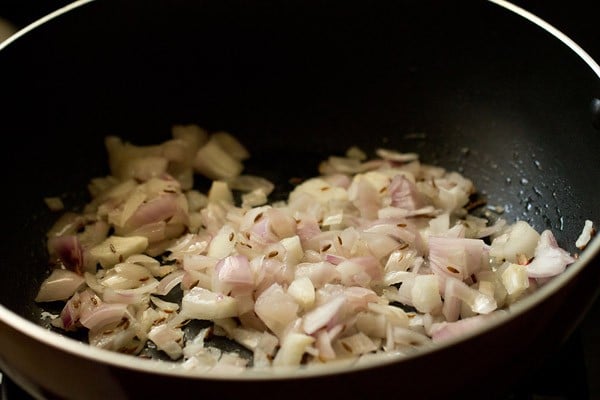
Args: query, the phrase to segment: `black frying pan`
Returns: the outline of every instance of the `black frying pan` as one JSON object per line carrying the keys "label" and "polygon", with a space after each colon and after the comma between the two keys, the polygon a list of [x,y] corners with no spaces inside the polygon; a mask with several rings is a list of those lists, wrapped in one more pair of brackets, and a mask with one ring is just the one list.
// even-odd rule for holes
{"label": "black frying pan", "polygon": [[[222,380],[184,377],[122,357],[93,350],[39,328],[41,311],[32,301],[48,269],[43,235],[57,216],[46,209],[42,198],[60,194],[69,208],[85,203],[88,178],[108,173],[102,137],[113,133],[140,144],[164,141],[172,124],[195,122],[210,130],[230,130],[247,145],[252,155],[246,170],[280,182],[277,193],[284,196],[289,178],[315,176],[317,162],[354,144],[370,151],[381,145],[420,153],[423,161],[454,169],[473,179],[482,196],[504,207],[507,220],[525,219],[539,231],[550,227],[563,247],[571,251],[585,219],[600,221],[598,197],[600,136],[592,108],[600,94],[599,73],[566,45],[530,21],[489,1],[449,2],[408,1],[396,2],[156,1],[91,1],[40,25],[0,50],[0,83],[5,101],[0,112],[1,129],[7,142],[3,159],[6,216],[0,252],[0,312],[1,366],[9,375],[33,392],[50,397],[85,393],[85,397],[127,397],[195,390],[210,394],[256,391],[268,395],[280,389],[304,396],[326,383],[341,394],[384,394],[401,386],[412,395],[476,394],[478,389],[500,391],[550,348],[560,344],[580,321],[597,292],[600,275],[597,265],[598,239],[588,248],[577,270],[532,298],[513,319],[462,342],[398,363],[375,365],[365,369],[337,370],[300,379],[240,380],[225,384]],[[498,381],[497,377],[510,364],[512,374]],[[406,378],[406,388],[397,377]]]}

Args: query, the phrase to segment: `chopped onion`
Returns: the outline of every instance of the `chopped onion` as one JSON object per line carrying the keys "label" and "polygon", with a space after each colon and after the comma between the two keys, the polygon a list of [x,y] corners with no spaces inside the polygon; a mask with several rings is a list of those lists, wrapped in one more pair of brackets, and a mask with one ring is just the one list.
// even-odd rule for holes
{"label": "chopped onion", "polygon": [[566,266],[576,261],[568,252],[559,247],[551,231],[546,229],[541,235],[537,246],[534,253],[535,257],[532,262],[527,265],[527,272],[529,277],[534,278],[545,278],[557,275],[564,271]]}
{"label": "chopped onion", "polygon": [[35,299],[36,302],[49,302],[68,299],[82,286],[85,281],[85,278],[69,270],[58,269],[54,269],[41,285]]}
{"label": "chopped onion", "polygon": [[[210,133],[196,125],[173,125],[171,138],[157,145],[137,146],[111,135],[105,139],[111,175],[92,178],[88,187],[93,200],[78,213],[66,209],[47,233],[49,260],[55,269],[40,286],[36,302],[65,301],[59,317],[52,320],[52,326],[68,331],[87,329],[91,346],[138,355],[150,342],[184,369],[197,373],[214,372],[237,374],[249,368],[297,367],[343,359],[360,364],[373,357],[398,356],[475,331],[563,271],[576,259],[559,246],[551,231],[538,232],[525,221],[490,220],[468,214],[475,204],[468,202],[476,190],[472,181],[458,173],[420,162],[418,154],[379,148],[372,160],[359,148],[350,148],[344,156],[332,155],[318,165],[320,175],[300,181],[284,200],[268,203],[276,182],[242,172],[249,152],[233,135],[223,132]],[[252,364],[234,352],[214,348],[206,342],[210,334],[228,338],[252,351]],[[595,234],[592,222],[588,220],[575,244],[582,250]],[[191,320],[209,321],[211,325],[194,337],[184,326]],[[212,180],[206,194],[194,188],[194,171]],[[59,208],[50,197],[50,208]]]}
{"label": "chopped onion", "polygon": [[577,239],[575,243],[575,246],[581,250],[582,250],[586,247],[595,231],[592,220],[586,220],[584,224],[584,227],[581,233]]}
{"label": "chopped onion", "polygon": [[195,287],[183,296],[181,314],[190,319],[209,320],[220,319],[237,316],[237,301],[235,298],[218,293],[215,293],[200,287]]}
{"label": "chopped onion", "polygon": [[508,227],[505,232],[495,238],[492,242],[490,249],[490,256],[517,264],[519,255],[524,255],[527,259],[531,259],[534,255],[535,249],[539,240],[540,236],[526,221],[519,221]]}

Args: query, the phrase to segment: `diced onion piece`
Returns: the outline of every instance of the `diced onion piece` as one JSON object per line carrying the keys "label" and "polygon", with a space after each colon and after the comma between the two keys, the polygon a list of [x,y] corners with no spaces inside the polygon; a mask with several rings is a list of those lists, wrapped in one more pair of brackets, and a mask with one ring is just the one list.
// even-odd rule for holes
{"label": "diced onion piece", "polygon": [[254,277],[247,258],[243,255],[231,255],[220,260],[215,266],[212,279],[212,290],[227,294],[233,291],[239,294],[243,293],[247,293],[254,288]]}
{"label": "diced onion piece", "polygon": [[499,236],[493,239],[490,249],[490,256],[494,257],[517,264],[519,255],[524,255],[527,259],[531,259],[534,255],[536,246],[541,235],[533,229],[526,221],[517,221],[516,223],[507,228],[505,232]]}
{"label": "diced onion piece", "polygon": [[187,318],[193,319],[206,320],[221,319],[238,316],[237,305],[237,299],[220,293],[216,293],[200,287],[195,287],[183,296],[181,314]]}
{"label": "diced onion piece", "polygon": [[342,188],[333,186],[321,178],[311,178],[296,186],[289,196],[289,202],[292,203],[299,198],[302,193],[310,195],[311,199],[321,204],[326,204],[331,201],[347,201],[348,197],[347,191]]}
{"label": "diced onion piece", "polygon": [[292,366],[299,365],[302,359],[303,354],[306,352],[308,346],[309,346],[315,341],[314,337],[300,333],[288,333],[283,340],[281,347],[277,353],[273,362],[273,366]]}
{"label": "diced onion piece", "polygon": [[499,311],[496,313],[485,315],[478,315],[460,320],[455,322],[442,322],[433,324],[431,331],[431,335],[434,342],[440,342],[454,339],[474,331],[485,327],[490,321],[503,315],[503,311]]}
{"label": "diced onion piece", "polygon": [[61,269],[54,269],[41,285],[39,290],[35,299],[36,302],[49,302],[61,300],[66,300],[72,296],[82,285],[85,281],[84,277],[72,271]]}
{"label": "diced onion piece", "polygon": [[165,276],[161,279],[156,288],[154,292],[159,295],[166,295],[175,287],[181,283],[183,279],[184,271],[182,270],[176,270]]}
{"label": "diced onion piece", "polygon": [[188,203],[188,208],[190,212],[198,211],[205,207],[208,203],[208,196],[196,190],[191,190],[184,192]]}
{"label": "diced onion piece", "polygon": [[211,179],[219,180],[230,179],[240,174],[243,169],[243,164],[224,149],[213,135],[209,141],[200,148],[196,154],[193,164],[193,169]]}
{"label": "diced onion piece", "polygon": [[229,187],[234,190],[238,190],[247,193],[255,191],[261,191],[267,196],[272,192],[274,188],[274,184],[268,180],[262,177],[251,175],[240,175],[227,180]]}
{"label": "diced onion piece", "polygon": [[184,335],[181,329],[174,328],[165,323],[152,328],[148,334],[148,338],[154,342],[159,350],[163,351],[173,360],[179,359],[183,353],[182,347],[181,343]]}
{"label": "diced onion piece", "polygon": [[303,309],[307,309],[311,307],[314,303],[315,299],[315,288],[312,282],[307,276],[297,278],[293,281],[288,288],[288,292],[298,303]]}
{"label": "diced onion piece", "polygon": [[235,246],[236,238],[236,231],[231,225],[227,224],[221,227],[217,234],[212,240],[209,245],[208,250],[208,256],[211,257],[220,259],[225,257],[230,254],[233,250]]}
{"label": "diced onion piece", "polygon": [[509,263],[502,273],[501,278],[503,284],[509,296],[511,302],[515,300],[529,288],[529,279],[527,271],[527,266],[511,263]]}
{"label": "diced onion piece", "polygon": [[[453,278],[447,278],[444,293],[444,302],[443,311],[447,320],[452,321],[456,320],[457,315],[450,311],[450,308],[454,307],[454,303],[457,299],[467,304],[472,311],[479,314],[488,314],[497,309],[497,304],[494,298],[484,294],[475,289],[470,287],[460,280]],[[455,306],[460,307],[460,302]]]}
{"label": "diced onion piece", "polygon": [[432,274],[428,275],[416,275],[411,291],[413,306],[419,311],[423,313],[433,313],[441,310],[442,305],[438,277]]}
{"label": "diced onion piece", "polygon": [[219,144],[221,148],[233,157],[238,160],[243,160],[247,159],[250,155],[248,151],[245,146],[232,135],[229,133],[220,131],[222,132],[215,132],[211,137]]}
{"label": "diced onion piece", "polygon": [[109,268],[122,261],[132,255],[142,253],[148,246],[148,238],[141,236],[136,236],[122,237],[112,235],[100,244],[94,247],[90,251],[90,255],[100,263],[105,268]]}
{"label": "diced onion piece", "polygon": [[376,149],[376,154],[380,157],[386,160],[394,161],[399,162],[408,162],[418,160],[419,157],[417,153],[402,153],[392,150],[382,148]]}
{"label": "diced onion piece", "polygon": [[227,183],[223,181],[214,180],[212,184],[208,194],[208,202],[219,203],[233,204],[233,195]]}
{"label": "diced onion piece", "polygon": [[576,261],[567,251],[559,247],[551,231],[546,229],[541,235],[537,246],[534,253],[535,257],[533,261],[527,265],[527,272],[529,277],[534,278],[548,278],[560,274],[565,270],[566,266]]}
{"label": "diced onion piece", "polygon": [[172,136],[177,139],[184,141],[191,149],[194,153],[204,144],[205,144],[209,137],[208,132],[197,125],[193,124],[177,124],[172,126]]}
{"label": "diced onion piece", "polygon": [[318,330],[332,323],[339,314],[346,302],[346,298],[342,295],[338,295],[304,315],[302,326],[305,332],[309,334],[312,334]]}
{"label": "diced onion piece", "polygon": [[120,321],[127,315],[127,304],[123,304],[117,303],[113,304],[109,303],[102,303],[95,307],[90,312],[81,314],[80,321],[83,326],[91,330],[95,330]]}
{"label": "diced onion piece", "polygon": [[358,333],[339,339],[340,344],[354,355],[360,355],[373,352],[377,350],[378,346],[367,335],[362,332],[358,332]]}
{"label": "diced onion piece", "polygon": [[488,252],[485,244],[482,240],[478,239],[443,237],[429,236],[429,256],[432,269],[437,275],[452,277],[462,280],[466,279],[486,265]]}
{"label": "diced onion piece", "polygon": [[347,158],[355,159],[361,161],[362,161],[366,160],[367,156],[363,150],[356,146],[351,146],[351,147],[347,149],[346,154],[345,154]]}
{"label": "diced onion piece", "polygon": [[250,192],[242,194],[242,207],[247,208],[259,206],[263,205],[267,202],[268,198],[263,189],[256,189]]}
{"label": "diced onion piece", "polygon": [[595,232],[593,225],[593,222],[590,220],[586,220],[584,224],[584,227],[581,233],[576,241],[575,246],[581,250],[585,249],[585,248],[591,239],[592,236]]}
{"label": "diced onion piece", "polygon": [[255,311],[258,316],[272,332],[281,337],[286,326],[297,318],[299,307],[291,295],[284,291],[283,287],[277,283],[273,283],[272,285],[260,294],[255,303]]}
{"label": "diced onion piece", "polygon": [[302,258],[304,254],[299,236],[295,235],[290,237],[282,239],[280,242],[286,250],[285,261],[287,265],[292,266],[297,265]]}

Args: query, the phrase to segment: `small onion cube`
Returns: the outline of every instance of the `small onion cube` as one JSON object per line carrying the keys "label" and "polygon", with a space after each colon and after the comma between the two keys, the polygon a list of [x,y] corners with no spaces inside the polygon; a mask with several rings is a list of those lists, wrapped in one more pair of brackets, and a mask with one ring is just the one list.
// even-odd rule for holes
{"label": "small onion cube", "polygon": [[36,302],[49,302],[61,300],[66,300],[72,296],[82,285],[85,281],[84,277],[68,270],[60,269],[54,269],[49,276],[45,279],[40,288],[35,299]]}
{"label": "small onion cube", "polygon": [[237,301],[235,298],[218,293],[216,293],[200,287],[195,287],[183,296],[181,314],[190,319],[209,320],[228,318],[237,316]]}

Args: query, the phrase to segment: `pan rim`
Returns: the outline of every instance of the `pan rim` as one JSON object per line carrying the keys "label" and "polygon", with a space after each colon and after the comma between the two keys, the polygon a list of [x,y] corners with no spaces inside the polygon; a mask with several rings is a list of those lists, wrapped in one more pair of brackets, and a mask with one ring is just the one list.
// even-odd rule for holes
{"label": "pan rim", "polygon": [[[518,317],[546,300],[572,280],[596,258],[600,255],[600,235],[596,235],[580,255],[577,261],[564,272],[530,295],[511,306],[510,311],[491,320],[483,326],[464,335],[427,348],[418,350],[412,354],[400,356],[383,356],[363,361],[356,365],[341,360],[300,370],[296,368],[284,369],[279,367],[262,370],[251,370],[239,375],[229,373],[197,372],[187,371],[173,363],[142,359],[94,347],[48,330],[22,317],[0,304],[0,322],[25,335],[39,342],[75,356],[101,363],[107,366],[139,371],[147,373],[199,379],[226,380],[258,380],[295,379],[318,376],[320,377],[359,371],[376,367],[384,367],[391,364],[407,362],[414,358],[422,357],[470,340]],[[600,67],[588,53],[561,31],[532,13],[508,1],[502,0],[487,0],[528,20],[547,32],[567,46],[588,65],[600,79]],[[15,33],[0,44],[0,51],[18,39],[45,23],[96,0],[77,0],[40,18]],[[598,298],[598,290],[593,298]]]}

